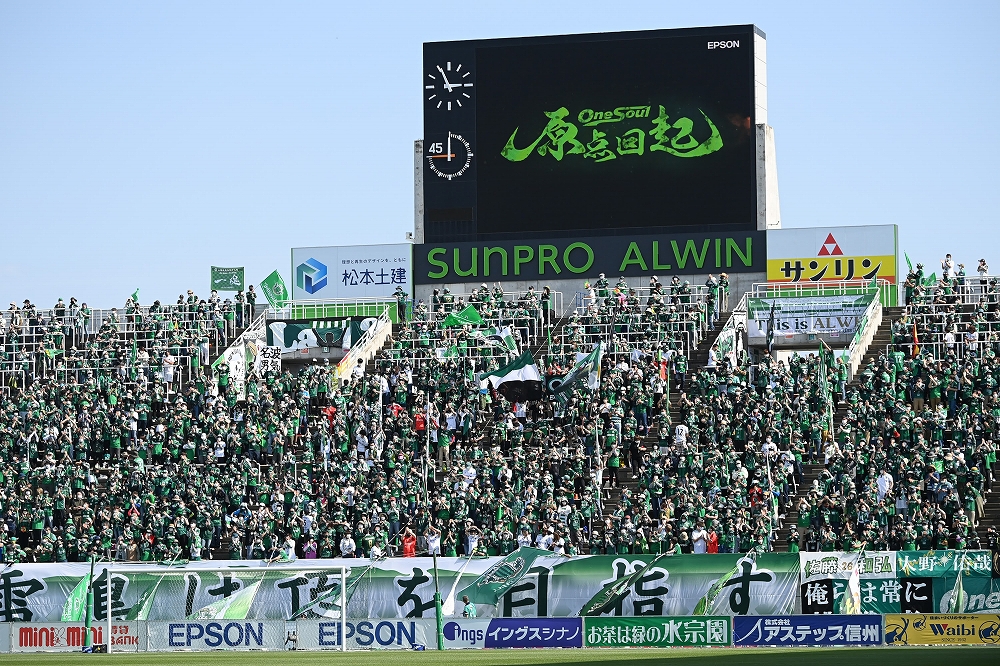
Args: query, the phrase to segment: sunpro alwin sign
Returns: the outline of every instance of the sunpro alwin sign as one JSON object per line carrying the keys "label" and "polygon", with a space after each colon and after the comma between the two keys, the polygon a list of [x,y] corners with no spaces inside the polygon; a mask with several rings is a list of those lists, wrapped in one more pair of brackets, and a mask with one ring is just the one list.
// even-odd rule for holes
{"label": "sunpro alwin sign", "polygon": [[684,234],[608,237],[556,238],[534,241],[503,241],[492,243],[452,243],[414,245],[415,283],[420,284],[452,283],[478,281],[548,280],[595,276],[602,272],[610,276],[641,276],[659,273],[700,274],[727,272],[764,272],[766,264],[765,232],[752,231],[720,234]]}

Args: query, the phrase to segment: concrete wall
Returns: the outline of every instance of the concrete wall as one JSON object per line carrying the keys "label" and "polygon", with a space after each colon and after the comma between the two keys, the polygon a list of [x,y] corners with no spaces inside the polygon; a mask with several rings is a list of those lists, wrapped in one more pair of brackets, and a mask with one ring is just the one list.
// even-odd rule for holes
{"label": "concrete wall", "polygon": [[[596,273],[585,278],[559,279],[542,282],[517,281],[503,282],[502,286],[506,293],[519,295],[527,291],[529,286],[534,286],[538,292],[545,286],[549,286],[553,292],[563,292],[563,310],[573,307],[577,292],[582,292],[585,281],[595,282],[598,277]],[[752,284],[766,281],[766,273],[730,273],[730,308],[738,302],[743,293],[750,290]],[[421,299],[430,305],[433,289],[449,288],[453,294],[466,294],[481,286],[482,282],[448,283],[433,285],[414,285],[415,298]],[[682,282],[686,280],[693,286],[700,286],[705,284],[708,275],[678,275]],[[650,275],[626,278],[626,282],[632,287],[648,287]],[[674,274],[661,273],[656,275],[666,288]],[[617,281],[619,276],[608,274],[607,278],[613,286]],[[493,282],[488,282],[489,286],[493,288]]]}

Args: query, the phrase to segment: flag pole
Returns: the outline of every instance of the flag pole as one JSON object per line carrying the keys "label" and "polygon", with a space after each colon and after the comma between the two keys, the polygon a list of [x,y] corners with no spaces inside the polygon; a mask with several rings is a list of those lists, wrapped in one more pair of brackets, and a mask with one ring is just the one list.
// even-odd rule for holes
{"label": "flag pole", "polygon": [[444,650],[443,618],[442,599],[440,594],[438,570],[437,564],[438,554],[434,552],[433,557],[434,580],[435,588],[434,598],[436,623],[436,634],[437,648],[440,652]]}
{"label": "flag pole", "polygon": [[92,619],[92,614],[91,610],[94,602],[93,579],[94,573],[94,556],[90,557],[90,571],[87,590],[87,598],[85,608],[85,626],[84,647],[88,647],[92,646],[92,637],[91,633]]}

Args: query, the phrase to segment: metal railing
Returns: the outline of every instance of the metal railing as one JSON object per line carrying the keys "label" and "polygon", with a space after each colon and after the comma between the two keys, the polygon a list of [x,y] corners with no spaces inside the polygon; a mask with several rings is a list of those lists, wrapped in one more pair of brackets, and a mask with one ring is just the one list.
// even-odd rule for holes
{"label": "metal railing", "polygon": [[[444,313],[459,310],[470,305],[476,306],[478,310],[483,302],[480,291],[472,292],[449,292],[450,302],[440,301],[436,303],[432,301],[425,304],[429,317],[444,312]],[[563,295],[561,291],[550,291],[547,309],[553,311],[556,319],[565,313]],[[504,293],[502,299],[506,305],[524,303],[529,291],[524,292]],[[536,286],[533,296],[535,307],[541,309],[543,291]],[[490,291],[490,303],[495,305],[499,300],[494,299]],[[439,294],[442,299],[445,294]]]}
{"label": "metal railing", "polygon": [[[956,304],[969,305],[976,305],[984,300],[989,303],[1000,303],[1000,276],[979,274],[960,277],[950,276],[946,283],[942,277],[929,284],[920,285],[919,295],[915,293],[909,304],[932,302],[936,299],[950,300]],[[904,297],[900,299],[902,305],[908,289],[905,283],[901,287]],[[930,276],[925,276],[924,281],[928,280]]]}
{"label": "metal railing", "polygon": [[391,318],[395,323],[397,302],[395,298],[378,297],[345,299],[299,299],[288,302],[280,308],[268,308],[268,320],[319,320],[342,319],[357,317],[379,317],[388,310]]}
{"label": "metal railing", "polygon": [[849,356],[849,381],[853,380],[868,349],[882,323],[883,310],[881,300],[874,297],[862,316],[857,330],[848,348]]}
{"label": "metal railing", "polygon": [[377,354],[391,334],[392,330],[392,322],[389,316],[389,311],[392,306],[386,306],[378,319],[350,349],[337,366],[337,377],[342,382],[349,380],[351,374],[359,363],[363,366]]}
{"label": "metal railing", "polygon": [[[872,291],[872,280],[857,279],[859,280],[804,282],[776,282],[754,283],[751,288],[752,297],[759,298],[802,298],[812,296],[840,296],[863,295]],[[877,279],[874,284],[883,303],[887,305],[895,305],[897,298],[897,285],[885,279]]]}

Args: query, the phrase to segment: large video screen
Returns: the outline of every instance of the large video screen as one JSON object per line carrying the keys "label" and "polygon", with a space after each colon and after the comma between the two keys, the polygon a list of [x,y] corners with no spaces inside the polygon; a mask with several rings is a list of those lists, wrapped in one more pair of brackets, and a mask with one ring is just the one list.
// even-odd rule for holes
{"label": "large video screen", "polygon": [[756,229],[756,167],[754,99],[754,26],[731,27],[424,44],[424,159],[425,232],[428,241],[473,240],[493,238],[661,230]]}

